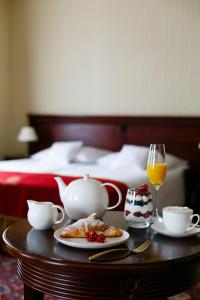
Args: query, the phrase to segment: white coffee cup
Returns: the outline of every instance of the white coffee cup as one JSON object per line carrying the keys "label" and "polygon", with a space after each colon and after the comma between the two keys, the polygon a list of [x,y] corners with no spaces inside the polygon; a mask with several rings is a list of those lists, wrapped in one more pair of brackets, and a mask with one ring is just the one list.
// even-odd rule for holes
{"label": "white coffee cup", "polygon": [[[200,220],[200,216],[197,214],[193,214],[193,210],[192,209],[187,207],[173,206],[163,207],[163,221],[166,228],[171,232],[178,234],[182,234],[186,232],[187,232],[193,228],[198,224]],[[197,219],[196,223],[194,224],[193,225],[192,221],[195,216]]]}

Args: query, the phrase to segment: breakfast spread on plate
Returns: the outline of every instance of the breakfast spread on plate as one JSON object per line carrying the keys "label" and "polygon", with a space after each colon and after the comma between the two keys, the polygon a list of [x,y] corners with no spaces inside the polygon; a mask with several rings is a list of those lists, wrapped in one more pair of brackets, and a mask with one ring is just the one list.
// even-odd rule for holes
{"label": "breakfast spread on plate", "polygon": [[104,222],[104,221],[97,218],[97,214],[93,212],[89,217],[81,219],[63,229],[60,233],[61,238],[87,238],[88,241],[93,242],[99,242],[103,243],[105,241],[105,237],[118,237],[122,236],[123,232],[120,228],[114,226],[110,226]]}

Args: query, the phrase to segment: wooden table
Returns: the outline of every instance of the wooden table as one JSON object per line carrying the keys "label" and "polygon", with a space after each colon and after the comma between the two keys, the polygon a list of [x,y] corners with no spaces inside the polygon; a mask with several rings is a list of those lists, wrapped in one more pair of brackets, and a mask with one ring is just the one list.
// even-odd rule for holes
{"label": "wooden table", "polygon": [[[43,293],[47,293],[62,299],[85,300],[103,299],[107,300],[128,299],[150,299],[154,300],[159,299],[165,299],[169,296],[183,291],[191,286],[197,278],[198,268],[198,264],[200,260],[200,239],[196,236],[185,238],[172,238],[164,236],[154,232],[151,228],[145,229],[137,229],[129,228],[130,238],[127,243],[130,248],[134,247],[148,239],[152,239],[153,243],[151,247],[144,253],[140,254],[133,254],[123,259],[116,261],[103,263],[91,262],[88,261],[88,256],[95,254],[98,250],[73,248],[57,242],[53,236],[53,230],[33,230],[27,221],[22,221],[10,226],[4,233],[3,237],[6,249],[9,253],[18,259],[17,269],[17,273],[24,283],[24,300],[31,300],[35,299],[39,300],[43,299]],[[122,212],[110,212],[105,215],[104,219],[114,225],[116,224],[122,228],[127,228]]]}

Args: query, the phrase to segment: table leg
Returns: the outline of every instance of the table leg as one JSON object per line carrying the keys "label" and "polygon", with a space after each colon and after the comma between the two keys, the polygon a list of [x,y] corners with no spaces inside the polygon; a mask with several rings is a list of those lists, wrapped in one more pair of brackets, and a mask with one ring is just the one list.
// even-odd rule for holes
{"label": "table leg", "polygon": [[24,285],[24,300],[43,300],[44,298],[44,296],[42,292],[36,290],[25,284]]}

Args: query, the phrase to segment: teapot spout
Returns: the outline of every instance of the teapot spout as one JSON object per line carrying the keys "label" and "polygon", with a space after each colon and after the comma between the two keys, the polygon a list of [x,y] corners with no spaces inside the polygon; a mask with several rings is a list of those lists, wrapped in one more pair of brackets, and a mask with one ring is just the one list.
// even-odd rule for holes
{"label": "teapot spout", "polygon": [[31,208],[36,202],[37,201],[31,200],[27,200],[28,208]]}
{"label": "teapot spout", "polygon": [[61,177],[54,177],[54,178],[56,181],[58,185],[60,198],[63,203],[63,197],[67,186],[66,185],[64,182]]}

